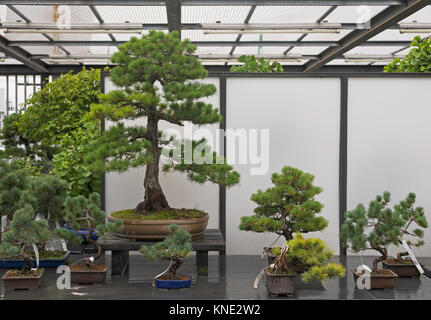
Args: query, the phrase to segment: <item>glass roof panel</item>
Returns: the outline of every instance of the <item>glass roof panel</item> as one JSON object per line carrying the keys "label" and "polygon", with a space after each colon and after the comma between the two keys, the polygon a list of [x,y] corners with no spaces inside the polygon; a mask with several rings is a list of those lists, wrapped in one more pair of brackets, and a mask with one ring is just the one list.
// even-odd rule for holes
{"label": "glass roof panel", "polygon": [[402,47],[397,47],[377,46],[358,46],[347,52],[346,54],[365,54],[369,55],[378,54],[391,54],[396,51],[400,49],[402,49]]}
{"label": "glass roof panel", "polygon": [[29,41],[33,40],[34,41],[48,41],[48,39],[44,36],[41,34],[32,34],[12,33],[3,33],[3,31],[1,31],[1,34],[7,39],[13,41],[17,41],[22,40]]}
{"label": "glass roof panel", "polygon": [[140,38],[141,36],[142,35],[137,33],[135,34],[128,34],[122,33],[120,34],[112,34],[117,41],[126,41],[130,40],[130,38],[134,36]]}
{"label": "glass roof panel", "polygon": [[92,41],[90,40],[99,41],[109,41],[110,39],[108,35],[109,34],[95,33],[81,33],[83,34],[75,33],[70,33],[72,34],[66,33],[57,33],[55,34],[49,34],[50,37],[55,40],[74,41]]}
{"label": "glass roof panel", "polygon": [[162,6],[96,6],[97,10],[106,23],[123,23],[128,20],[131,23],[167,23],[166,7]]}
{"label": "glass roof panel", "polygon": [[192,41],[235,41],[238,35],[234,34],[205,34],[204,35],[203,30],[182,30],[181,35],[183,40],[184,39],[188,38]]}
{"label": "glass roof panel", "polygon": [[319,54],[326,49],[328,48],[326,47],[310,47],[306,46],[308,47],[295,47],[291,50],[288,52],[291,54],[314,55],[318,55]]}
{"label": "glass roof panel", "polygon": [[[285,47],[265,46],[261,48],[260,53],[261,54],[283,54],[284,52],[287,48]],[[243,54],[250,54],[257,55],[258,53],[258,48],[259,47],[256,46],[252,47],[236,47],[234,54],[238,54],[242,55]]]}
{"label": "glass roof panel", "polygon": [[352,31],[353,30],[341,30],[340,33],[317,33],[307,34],[303,40],[304,41],[337,41],[341,39]]}
{"label": "glass roof panel", "polygon": [[[17,5],[14,7],[22,13],[34,23],[50,23],[55,22],[56,10],[56,6],[30,5]],[[58,6],[58,12],[62,12],[63,7],[67,10],[70,9],[70,15],[71,23],[90,23],[97,22],[96,18],[89,7],[87,6]]]}
{"label": "glass roof panel", "polygon": [[196,50],[196,54],[229,54],[231,49],[231,47],[200,47],[198,46]]}
{"label": "glass roof panel", "polygon": [[6,5],[0,5],[0,21],[3,22],[7,21],[10,22],[16,22],[17,20],[21,20],[21,18],[7,7]]}
{"label": "glass roof panel", "polygon": [[327,63],[327,65],[367,65],[370,63],[368,62],[347,62],[343,59],[335,59]]}
{"label": "glass roof panel", "polygon": [[250,23],[275,23],[273,24],[282,23],[312,23],[317,21],[329,8],[328,6],[313,6],[309,7],[303,6],[257,6],[249,22]]}
{"label": "glass roof panel", "polygon": [[[270,34],[272,33],[264,34],[266,33],[262,34],[263,40],[264,41],[295,41],[302,35],[300,34]],[[241,38],[241,41],[259,41],[259,34],[243,34]]]}
{"label": "glass roof panel", "polygon": [[6,58],[4,62],[1,63],[4,64],[11,64],[13,65],[18,64],[18,65],[22,64],[21,62],[15,59],[11,58]]}
{"label": "glass roof panel", "polygon": [[415,21],[425,23],[431,23],[431,5],[428,5],[422,9],[406,18],[403,20],[401,21],[404,22],[413,22]]}
{"label": "glass roof panel", "polygon": [[243,23],[250,9],[250,6],[182,6],[182,23],[216,23],[220,20],[220,23]]}
{"label": "glass roof panel", "polygon": [[54,54],[60,54],[64,52],[58,48],[54,46],[21,46],[22,49],[34,55]]}
{"label": "glass roof panel", "polygon": [[387,8],[387,6],[339,6],[330,14],[324,19],[330,23],[363,23],[368,21],[377,14]]}
{"label": "glass roof panel", "polygon": [[[412,33],[400,33],[399,30],[395,29],[389,29],[384,31],[370,39],[370,40],[377,41],[392,41],[390,40],[397,41],[412,41],[416,34]],[[423,38],[430,37],[431,33],[429,34],[421,34],[420,37]]]}

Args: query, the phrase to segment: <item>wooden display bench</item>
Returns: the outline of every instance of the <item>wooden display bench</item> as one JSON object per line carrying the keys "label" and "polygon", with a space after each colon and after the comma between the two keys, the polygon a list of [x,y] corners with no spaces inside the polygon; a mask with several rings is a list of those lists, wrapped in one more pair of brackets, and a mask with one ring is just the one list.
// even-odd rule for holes
{"label": "wooden display bench", "polygon": [[[104,251],[112,251],[111,266],[112,275],[119,275],[123,276],[129,274],[129,251],[137,251],[143,245],[152,245],[157,241],[140,240],[121,238],[111,234],[107,234],[99,238],[98,242]],[[194,240],[192,242],[193,251],[196,251],[196,259],[197,275],[208,275],[208,251],[218,251],[224,255],[226,244],[220,229],[207,229],[202,238]]]}

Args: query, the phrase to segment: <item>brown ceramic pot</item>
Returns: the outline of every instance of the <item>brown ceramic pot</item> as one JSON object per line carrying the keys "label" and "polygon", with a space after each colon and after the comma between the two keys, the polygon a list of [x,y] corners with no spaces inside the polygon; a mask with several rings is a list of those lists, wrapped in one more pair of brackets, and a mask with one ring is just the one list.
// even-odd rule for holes
{"label": "brown ceramic pot", "polygon": [[99,269],[93,270],[86,268],[83,264],[83,268],[78,270],[71,270],[71,283],[85,284],[104,283],[106,278],[106,275],[108,267],[107,265],[98,265]]}
{"label": "brown ceramic pot", "polygon": [[1,279],[4,280],[6,290],[26,290],[35,289],[39,287],[41,278],[44,272],[43,268],[42,271],[39,275],[35,276],[29,276],[25,277],[19,276],[10,276],[10,272],[16,270],[11,270],[7,271],[5,275]]}
{"label": "brown ceramic pot", "polygon": [[295,281],[296,274],[273,274],[269,272],[267,267],[265,270],[267,288],[271,295],[291,295],[294,293]]}
{"label": "brown ceramic pot", "polygon": [[[370,289],[390,289],[394,288],[395,283],[395,279],[399,276],[390,270],[385,269],[381,269],[378,273],[371,273]],[[352,271],[355,283],[356,285],[357,279],[363,274],[354,269],[350,270]]]}
{"label": "brown ceramic pot", "polygon": [[385,269],[391,270],[395,273],[400,277],[420,277],[421,274],[413,262],[409,259],[410,263],[403,263],[401,262],[397,263],[393,263],[397,261],[393,259],[391,260],[386,260],[382,261],[383,267]]}

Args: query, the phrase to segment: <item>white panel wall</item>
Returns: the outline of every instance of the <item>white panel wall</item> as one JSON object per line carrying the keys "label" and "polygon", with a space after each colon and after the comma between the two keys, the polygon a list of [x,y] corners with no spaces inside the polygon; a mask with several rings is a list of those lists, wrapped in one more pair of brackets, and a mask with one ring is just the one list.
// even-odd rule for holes
{"label": "white panel wall", "polygon": [[[210,218],[208,228],[218,228],[219,218],[219,186],[209,183],[202,185],[188,181],[186,175],[176,172],[165,174],[161,173],[160,178],[160,182],[171,207],[182,208],[195,208],[203,210],[209,213]],[[117,173],[106,173],[106,211],[110,212],[125,209],[134,208],[139,202],[143,200],[144,195],[143,182],[145,174],[145,168],[135,168],[121,174]],[[219,107],[219,78],[206,78],[205,82],[214,84],[217,89],[217,93],[212,97],[203,101],[208,103],[212,103],[215,107]],[[182,128],[163,121],[159,123],[159,129],[176,128],[182,132]],[[107,76],[105,83],[105,93],[113,90],[114,86]],[[200,128],[205,128],[215,135],[218,125],[201,126]],[[193,127],[194,139],[197,139],[203,136],[202,132],[197,131],[199,127]],[[139,123],[145,126],[145,120],[140,120]],[[112,124],[107,121],[106,129]],[[131,124],[135,122],[127,121]]]}
{"label": "white panel wall", "polygon": [[269,170],[265,175],[256,176],[250,175],[250,166],[237,164],[235,168],[241,175],[241,184],[227,190],[227,254],[260,254],[263,247],[268,245],[276,238],[274,234],[258,234],[239,230],[240,217],[252,214],[256,204],[250,200],[250,196],[259,189],[266,189],[272,185],[270,179],[272,173],[280,171],[283,166],[290,165],[315,175],[315,183],[325,190],[317,199],[325,205],[322,214],[329,222],[328,228],[323,231],[309,234],[311,236],[321,237],[338,255],[338,172],[339,148],[340,80],[336,78],[227,78],[227,129],[269,129]]}
{"label": "white panel wall", "polygon": [[[431,115],[431,103],[429,97],[431,85],[431,79],[427,78],[350,78],[349,82],[348,139],[348,209],[353,209],[360,201],[366,205],[379,194],[386,190],[392,193],[392,205],[398,202],[410,192],[415,192],[417,196],[417,204],[423,206],[429,222],[431,222],[431,127],[430,123]],[[426,245],[420,249],[414,249],[418,256],[431,256],[431,229],[425,232]],[[395,248],[391,248],[391,255],[396,252]],[[377,255],[371,250],[368,254]]]}

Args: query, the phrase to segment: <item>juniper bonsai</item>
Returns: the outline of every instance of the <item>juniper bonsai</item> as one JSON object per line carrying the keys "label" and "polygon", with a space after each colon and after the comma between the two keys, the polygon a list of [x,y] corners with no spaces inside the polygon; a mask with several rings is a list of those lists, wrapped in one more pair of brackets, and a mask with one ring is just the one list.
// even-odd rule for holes
{"label": "juniper bonsai", "polygon": [[260,233],[265,232],[272,232],[283,236],[287,240],[293,239],[294,232],[305,233],[322,230],[327,227],[328,223],[323,217],[316,216],[322,211],[323,205],[314,198],[323,191],[320,187],[313,185],[314,176],[310,174],[293,167],[285,166],[280,174],[274,173],[271,179],[274,186],[264,191],[260,190],[251,196],[251,200],[255,202],[258,206],[254,209],[255,215],[249,216],[241,217],[240,230],[251,231]]}
{"label": "juniper bonsai", "polygon": [[74,231],[63,229],[56,229],[55,232],[59,237],[72,242],[73,243],[80,243],[82,240],[81,236],[76,234],[76,232],[83,227],[87,227],[89,232],[86,235],[86,240],[90,243],[97,249],[97,253],[96,257],[82,259],[77,261],[85,260],[87,268],[92,268],[95,264],[94,262],[100,258],[102,254],[101,246],[96,241],[91,238],[96,229],[100,237],[102,236],[107,232],[112,232],[118,230],[122,224],[122,220],[118,220],[113,223],[105,221],[106,217],[104,211],[100,209],[100,195],[97,193],[93,193],[87,198],[83,196],[71,197],[67,197],[64,204],[65,206],[65,220]]}
{"label": "juniper bonsai", "polygon": [[164,240],[151,246],[141,246],[140,251],[144,256],[153,260],[164,259],[171,260],[171,264],[166,274],[165,275],[168,280],[178,280],[182,278],[177,273],[177,271],[183,263],[185,258],[189,255],[192,249],[191,238],[191,234],[185,230],[174,224],[169,226],[171,233]]}
{"label": "juniper bonsai", "polygon": [[388,258],[388,251],[387,247],[392,244],[398,246],[405,235],[417,237],[420,239],[415,243],[408,241],[411,245],[419,246],[423,244],[423,229],[417,228],[411,232],[407,229],[415,222],[419,227],[426,228],[427,222],[422,207],[414,208],[415,198],[415,194],[411,193],[402,201],[392,209],[388,207],[390,200],[390,193],[386,191],[382,195],[378,195],[375,200],[371,201],[367,210],[363,204],[359,203],[354,210],[346,212],[346,220],[342,227],[341,237],[344,242],[346,247],[351,249],[355,252],[366,250],[375,250],[381,255],[373,260],[373,271],[378,271],[378,263]]}
{"label": "juniper bonsai", "polygon": [[[110,72],[112,83],[124,89],[114,90],[100,96],[101,103],[93,105],[91,111],[94,117],[107,119],[117,122],[98,139],[91,141],[87,160],[94,170],[123,172],[134,167],[147,166],[144,181],[145,199],[137,205],[135,210],[136,214],[146,214],[171,209],[159,182],[159,164],[162,151],[173,154],[174,150],[167,146],[173,141],[172,137],[165,137],[159,129],[159,121],[165,121],[182,127],[186,121],[198,125],[213,124],[222,120],[218,110],[211,105],[199,100],[213,95],[216,90],[215,85],[198,82],[209,74],[194,55],[196,47],[187,39],[181,42],[177,32],[166,33],[153,30],[139,38],[133,37],[127,42],[119,46],[119,51],[113,55],[111,61],[117,65]],[[208,181],[222,185],[229,186],[239,183],[239,176],[226,162],[218,163],[202,163],[194,157],[189,163],[184,157],[178,162],[170,162],[162,167],[165,172],[174,170],[186,173],[190,180],[200,183]],[[146,117],[146,127],[135,125],[127,127],[119,121],[140,119]],[[192,153],[203,144],[194,142],[190,144],[192,151],[183,143],[176,149],[181,155],[185,149]],[[217,155],[205,149],[205,155],[210,154],[213,160]]]}
{"label": "juniper bonsai", "polygon": [[15,212],[8,231],[4,233],[4,241],[0,243],[0,257],[8,257],[18,255],[24,259],[25,263],[21,273],[26,274],[30,273],[33,266],[33,260],[31,255],[27,253],[27,249],[31,249],[33,244],[45,243],[52,237],[52,233],[48,230],[48,222],[44,219],[36,220],[34,210],[31,205],[27,204]]}

